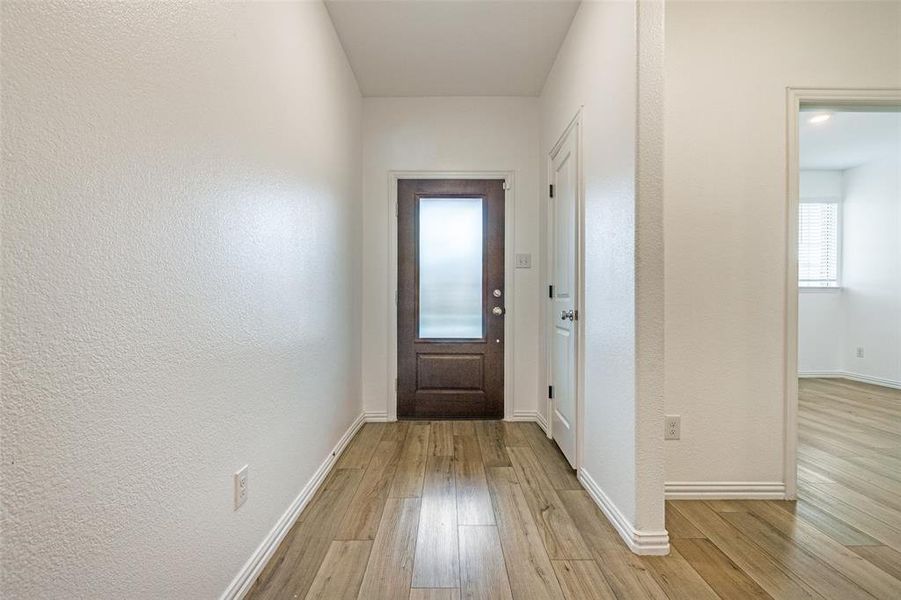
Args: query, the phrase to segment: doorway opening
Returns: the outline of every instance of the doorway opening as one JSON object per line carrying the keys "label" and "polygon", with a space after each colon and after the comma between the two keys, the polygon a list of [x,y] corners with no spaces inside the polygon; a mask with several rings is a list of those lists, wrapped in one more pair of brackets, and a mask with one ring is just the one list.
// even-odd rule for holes
{"label": "doorway opening", "polygon": [[396,272],[396,291],[394,353],[396,408],[399,419],[504,419],[508,334],[508,290],[506,229],[508,184],[506,178],[396,178]]}
{"label": "doorway opening", "polygon": [[786,497],[794,499],[800,486],[805,500],[828,503],[834,495],[879,498],[886,491],[867,473],[880,471],[878,448],[901,441],[896,434],[901,422],[901,413],[892,408],[901,398],[901,129],[901,90],[788,90],[788,201],[789,211],[786,330],[786,416],[785,465]]}

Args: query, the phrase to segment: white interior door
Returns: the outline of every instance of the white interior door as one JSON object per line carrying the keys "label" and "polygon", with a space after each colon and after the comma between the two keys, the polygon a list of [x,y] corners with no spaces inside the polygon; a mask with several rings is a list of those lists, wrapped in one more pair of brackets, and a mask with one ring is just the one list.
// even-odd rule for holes
{"label": "white interior door", "polygon": [[577,467],[576,439],[577,433],[577,409],[576,368],[577,332],[576,321],[578,317],[577,295],[577,199],[578,195],[577,144],[577,128],[572,126],[551,158],[550,184],[554,186],[549,200],[550,236],[549,244],[550,290],[549,328],[550,340],[549,383],[552,387],[551,410],[552,436],[571,465]]}

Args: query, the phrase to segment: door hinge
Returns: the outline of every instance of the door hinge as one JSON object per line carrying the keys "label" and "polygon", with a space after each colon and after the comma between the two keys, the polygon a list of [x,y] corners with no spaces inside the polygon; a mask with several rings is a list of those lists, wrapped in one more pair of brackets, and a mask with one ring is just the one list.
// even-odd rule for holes
{"label": "door hinge", "polygon": [[395,203],[395,215],[396,217],[399,216],[399,205],[397,201]]}
{"label": "door hinge", "polygon": [[549,298],[553,299],[554,296],[553,291],[553,285],[550,285],[548,286],[549,290]]}
{"label": "door hinge", "polygon": [[397,307],[399,300],[399,293],[397,289],[395,291],[395,296],[394,301],[395,299],[395,304]]}
{"label": "door hinge", "polygon": [[574,310],[573,313],[573,320],[578,321],[579,319],[579,312],[578,310]]}
{"label": "door hinge", "polygon": [[548,397],[549,399],[553,399],[554,398],[553,393],[553,387],[554,386],[550,385],[548,387]]}
{"label": "door hinge", "polygon": [[554,196],[554,186],[555,185],[551,184],[549,186],[549,197],[553,198]]}

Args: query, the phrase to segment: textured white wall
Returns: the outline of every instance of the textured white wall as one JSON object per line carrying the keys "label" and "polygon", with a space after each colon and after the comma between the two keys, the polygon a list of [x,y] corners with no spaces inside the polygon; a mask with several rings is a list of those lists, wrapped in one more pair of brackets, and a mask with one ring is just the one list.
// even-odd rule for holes
{"label": "textured white wall", "polygon": [[[360,94],[324,8],[318,3],[2,3],[3,298],[2,313],[2,596],[6,598],[215,598],[223,590],[301,490],[359,411]],[[238,512],[232,511],[232,472],[249,463],[250,498]]]}
{"label": "textured white wall", "polygon": [[854,2],[674,2],[667,4],[665,229],[666,241],[666,413],[682,414],[682,440],[667,443],[667,481],[783,482],[784,344],[786,245],[786,87],[901,87],[901,7],[898,3]]}
{"label": "textured white wall", "polygon": [[[842,286],[840,290],[800,291],[799,296],[799,373],[806,375],[849,375],[901,387],[901,231],[901,189],[899,183],[901,168],[901,141],[881,159],[843,171],[801,171],[800,198],[842,198]],[[864,358],[856,356],[858,346],[864,349]]]}
{"label": "textured white wall", "polygon": [[504,400],[520,412],[535,412],[538,402],[538,318],[539,302],[538,251],[538,101],[534,98],[514,97],[447,97],[443,98],[368,98],[364,99],[363,218],[363,400],[366,411],[388,412],[387,356],[389,171],[515,171],[515,233],[513,243],[517,253],[532,253],[533,269],[514,269],[514,366],[514,395]]}
{"label": "textured white wall", "polygon": [[799,291],[798,324],[798,373],[804,375],[811,375],[842,372],[843,368],[842,348],[844,344],[845,324],[843,290],[832,290],[824,291]]}
{"label": "textured white wall", "polygon": [[[843,371],[901,387],[901,137],[894,152],[879,160],[845,171],[845,200],[843,204],[843,296],[845,304],[844,342],[841,348]],[[864,348],[864,358],[856,357],[857,346]]]}
{"label": "textured white wall", "polygon": [[799,197],[801,201],[834,200],[843,198],[843,172],[839,170],[801,170],[799,174]]}
{"label": "textured white wall", "polygon": [[[581,106],[583,123],[582,157],[585,204],[585,304],[583,308],[585,366],[583,468],[634,526],[651,530],[663,528],[662,419],[662,380],[654,391],[652,361],[662,361],[662,324],[654,313],[655,301],[662,317],[662,285],[655,292],[649,280],[638,274],[637,254],[645,256],[649,269],[662,258],[660,226],[660,197],[652,191],[660,176],[660,156],[656,156],[653,142],[640,152],[639,132],[650,142],[661,124],[659,110],[654,117],[653,97],[660,97],[654,37],[662,33],[662,13],[645,15],[646,25],[640,28],[635,2],[583,2],[541,94],[541,129],[542,191],[547,187],[547,158],[551,149]],[[646,68],[640,85],[647,86],[650,104],[638,105],[639,67]],[[638,178],[644,182],[650,202],[643,204],[637,193]],[[645,36],[647,53],[639,59],[639,30]],[[639,357],[636,350],[638,338],[647,345],[647,354]],[[644,282],[643,296],[639,297],[635,282]],[[639,324],[643,313],[647,320]]]}
{"label": "textured white wall", "polygon": [[[844,304],[841,290],[817,288],[807,289],[801,288],[799,292],[798,304],[798,373],[810,373],[837,372],[842,370],[842,362],[841,349],[844,342]],[[807,170],[799,173],[799,196],[801,201],[831,199],[840,201],[843,196],[843,171]]]}

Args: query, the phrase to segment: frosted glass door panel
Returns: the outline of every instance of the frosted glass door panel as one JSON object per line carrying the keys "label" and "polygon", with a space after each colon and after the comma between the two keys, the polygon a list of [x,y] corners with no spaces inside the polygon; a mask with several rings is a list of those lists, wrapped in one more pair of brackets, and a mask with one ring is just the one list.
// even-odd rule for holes
{"label": "frosted glass door panel", "polygon": [[424,339],[474,339],[483,337],[482,285],[483,209],[482,198],[420,198],[419,211],[419,338]]}

